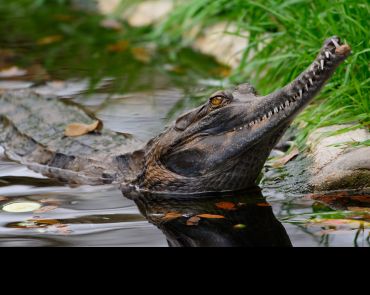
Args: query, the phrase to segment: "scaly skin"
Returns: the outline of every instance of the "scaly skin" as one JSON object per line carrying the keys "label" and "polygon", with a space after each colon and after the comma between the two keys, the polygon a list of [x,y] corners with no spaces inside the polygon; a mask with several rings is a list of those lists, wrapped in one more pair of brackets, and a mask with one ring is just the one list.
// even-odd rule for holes
{"label": "scaly skin", "polygon": [[319,54],[310,67],[288,85],[267,96],[258,96],[253,87],[248,84],[243,84],[231,89],[217,92],[203,105],[181,116],[161,134],[149,141],[142,149],[134,138],[103,130],[102,134],[90,134],[74,139],[63,137],[64,126],[69,123],[76,122],[91,123],[91,118],[75,106],[68,105],[28,93],[11,92],[3,94],[0,99],[0,141],[10,158],[19,161],[48,176],[58,178],[69,183],[88,184],[121,183],[123,191],[135,189],[157,193],[195,194],[209,192],[231,191],[243,189],[253,186],[271,150],[300,111],[309,103],[351,51],[349,45],[341,45],[339,38],[335,36],[326,40]]}

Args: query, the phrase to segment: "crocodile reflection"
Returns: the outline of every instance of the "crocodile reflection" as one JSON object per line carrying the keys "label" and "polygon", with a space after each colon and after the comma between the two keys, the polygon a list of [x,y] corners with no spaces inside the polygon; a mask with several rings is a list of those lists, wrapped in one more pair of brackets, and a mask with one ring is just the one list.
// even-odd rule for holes
{"label": "crocodile reflection", "polygon": [[246,246],[281,247],[288,247],[293,246],[283,226],[275,217],[271,207],[266,201],[258,187],[249,191],[213,194],[197,198],[191,197],[184,202],[184,199],[174,198],[169,195],[163,196],[140,193],[128,196],[134,200],[142,214],[146,217],[149,222],[157,226],[166,236],[169,246],[176,247],[205,247],[209,246],[230,247]]}

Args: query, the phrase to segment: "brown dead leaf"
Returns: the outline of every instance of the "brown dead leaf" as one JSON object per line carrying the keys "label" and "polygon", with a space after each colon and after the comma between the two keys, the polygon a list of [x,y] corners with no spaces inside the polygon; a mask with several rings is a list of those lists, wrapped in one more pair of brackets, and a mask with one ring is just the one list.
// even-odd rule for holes
{"label": "brown dead leaf", "polygon": [[16,66],[13,66],[11,67],[0,71],[0,78],[7,78],[18,77],[23,76],[27,74],[27,71],[23,69],[21,69]]}
{"label": "brown dead leaf", "polygon": [[58,220],[50,219],[31,219],[33,220],[29,220],[35,223],[36,225],[43,226],[48,226],[57,224],[61,224],[60,223]]}
{"label": "brown dead leaf", "polygon": [[235,206],[236,206],[234,203],[230,202],[219,202],[215,204],[217,208],[218,208],[226,210],[235,210]]}
{"label": "brown dead leaf", "polygon": [[101,21],[100,26],[104,28],[118,31],[122,29],[122,24],[118,21],[114,19],[105,19]]}
{"label": "brown dead leaf", "polygon": [[0,202],[3,201],[9,200],[8,199],[8,198],[4,196],[0,196]]}
{"label": "brown dead leaf", "polygon": [[28,68],[27,69],[28,74],[34,82],[35,81],[43,81],[51,79],[49,74],[43,66],[39,64],[34,64]]}
{"label": "brown dead leaf", "polygon": [[179,218],[183,215],[182,214],[177,212],[170,212],[166,214],[163,218],[163,220],[167,221]]}
{"label": "brown dead leaf", "polygon": [[218,76],[219,77],[225,78],[230,76],[231,72],[231,68],[230,67],[222,66],[217,68],[211,71],[211,74],[214,74]]}
{"label": "brown dead leaf", "polygon": [[197,217],[209,219],[222,219],[226,218],[222,215],[206,214],[200,214],[196,215]]}
{"label": "brown dead leaf", "polygon": [[66,127],[64,135],[70,137],[72,137],[81,136],[97,130],[101,130],[102,126],[102,122],[99,120],[98,120],[93,123],[89,125],[81,123],[74,123],[70,124]]}
{"label": "brown dead leaf", "polygon": [[198,225],[198,224],[200,220],[200,218],[196,216],[192,216],[194,217],[189,218],[186,223],[187,226],[193,226]]}
{"label": "brown dead leaf", "polygon": [[297,156],[299,155],[299,151],[297,147],[294,147],[289,154],[286,155],[278,159],[272,163],[272,167],[277,168],[284,166],[286,164]]}
{"label": "brown dead leaf", "polygon": [[63,38],[63,36],[61,35],[51,35],[39,39],[38,41],[37,39],[37,44],[40,45],[47,45],[61,41]]}
{"label": "brown dead leaf", "polygon": [[33,212],[37,214],[40,213],[44,213],[54,210],[58,208],[57,206],[43,206],[45,207],[41,207],[41,208],[34,211]]}
{"label": "brown dead leaf", "polygon": [[145,63],[149,63],[151,60],[151,55],[149,51],[145,48],[138,47],[136,48],[132,48],[131,51],[132,54],[135,59],[141,62]]}
{"label": "brown dead leaf", "polygon": [[126,51],[129,46],[129,42],[126,40],[122,40],[112,44],[109,44],[106,48],[107,51],[110,52],[116,53]]}
{"label": "brown dead leaf", "polygon": [[40,203],[45,204],[51,205],[54,206],[59,206],[61,203],[61,201],[57,199],[54,199],[51,198],[47,199],[43,199],[39,201]]}
{"label": "brown dead leaf", "polygon": [[71,233],[72,231],[70,230],[68,225],[59,223],[52,226],[52,227],[56,229],[58,233],[65,235],[67,235]]}

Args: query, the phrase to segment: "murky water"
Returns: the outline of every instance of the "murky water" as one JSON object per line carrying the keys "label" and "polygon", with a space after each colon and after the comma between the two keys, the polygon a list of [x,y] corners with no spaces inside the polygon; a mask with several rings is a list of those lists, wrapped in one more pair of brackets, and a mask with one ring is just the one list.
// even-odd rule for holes
{"label": "murky water", "polygon": [[[280,192],[279,182],[262,184],[262,191],[257,190],[209,196],[196,200],[138,196],[128,199],[115,186],[84,186],[71,188],[46,178],[16,163],[8,161],[0,148],[0,246],[169,246],[256,246],[369,246],[370,204],[367,192],[340,192],[319,196],[288,194]],[[25,11],[18,7],[15,0],[13,4],[0,4],[0,12],[6,11],[8,15],[1,27],[11,33],[0,37],[0,90],[32,88],[39,93],[56,95],[61,98],[71,99],[92,111],[104,122],[105,127],[116,131],[134,134],[144,141],[159,133],[176,114],[197,104],[204,94],[212,91],[216,85],[222,85],[222,77],[218,75],[226,69],[207,58],[185,50],[174,59],[166,50],[153,50],[136,39],[136,33],[126,32],[127,44],[117,42],[112,32],[103,31],[106,44],[98,45],[94,43],[96,39],[104,39],[101,34],[90,36],[67,20],[79,18],[80,13],[53,7],[44,13],[58,24],[41,32],[39,29],[52,20],[46,18],[38,24],[35,19],[33,32],[16,30],[15,19],[20,25],[30,22]],[[93,16],[81,16],[80,22],[99,27],[99,19],[92,21]],[[27,202],[36,207],[30,209],[17,207],[21,212],[14,212],[14,207]],[[131,51],[124,47],[132,44]],[[133,50],[135,48],[147,48],[144,50]]]}

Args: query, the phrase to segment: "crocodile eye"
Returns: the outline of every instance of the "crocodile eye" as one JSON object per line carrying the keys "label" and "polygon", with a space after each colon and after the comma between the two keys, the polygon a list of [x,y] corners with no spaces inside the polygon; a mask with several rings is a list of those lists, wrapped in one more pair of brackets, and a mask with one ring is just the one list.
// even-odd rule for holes
{"label": "crocodile eye", "polygon": [[224,98],[220,96],[216,96],[216,97],[211,98],[210,103],[211,101],[212,106],[220,106],[222,103],[224,99]]}

